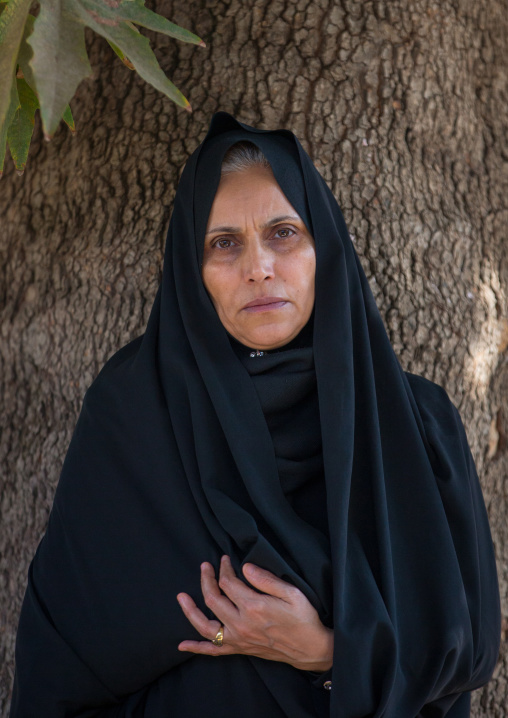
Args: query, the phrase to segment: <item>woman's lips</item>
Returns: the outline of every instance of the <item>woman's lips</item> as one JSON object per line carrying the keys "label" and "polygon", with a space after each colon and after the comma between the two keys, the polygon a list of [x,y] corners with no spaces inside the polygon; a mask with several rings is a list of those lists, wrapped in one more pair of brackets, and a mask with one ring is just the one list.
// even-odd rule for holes
{"label": "woman's lips", "polygon": [[287,300],[277,297],[263,297],[251,301],[242,308],[249,313],[256,313],[266,311],[271,311],[280,308],[286,304]]}

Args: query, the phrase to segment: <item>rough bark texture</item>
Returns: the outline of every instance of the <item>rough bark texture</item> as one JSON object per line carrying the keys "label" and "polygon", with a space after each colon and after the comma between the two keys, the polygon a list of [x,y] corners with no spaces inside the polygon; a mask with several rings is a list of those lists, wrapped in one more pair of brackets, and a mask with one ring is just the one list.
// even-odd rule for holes
{"label": "rough bark texture", "polygon": [[[87,36],[95,78],[82,84],[72,105],[79,131],[75,138],[62,126],[51,143],[42,142],[39,126],[24,177],[18,177],[8,162],[0,193],[0,284],[1,496],[2,530],[0,540],[0,715],[6,717],[12,680],[15,631],[29,563],[44,531],[63,460],[85,391],[106,359],[119,347],[143,332],[160,277],[164,243],[176,182],[184,162],[203,136],[213,112],[223,108],[248,123],[268,128],[289,127],[298,135],[338,197],[402,366],[442,384],[461,411],[483,486],[497,551],[504,615],[508,614],[507,442],[508,402],[507,209],[506,138],[508,107],[506,50],[508,18],[503,0],[317,0],[209,0],[163,0],[150,7],[202,36],[209,46],[204,50],[150,34],[162,66],[188,97],[194,109],[192,116],[177,108],[120,63],[102,38]],[[493,681],[474,695],[473,716],[507,716],[507,654],[505,639]]]}

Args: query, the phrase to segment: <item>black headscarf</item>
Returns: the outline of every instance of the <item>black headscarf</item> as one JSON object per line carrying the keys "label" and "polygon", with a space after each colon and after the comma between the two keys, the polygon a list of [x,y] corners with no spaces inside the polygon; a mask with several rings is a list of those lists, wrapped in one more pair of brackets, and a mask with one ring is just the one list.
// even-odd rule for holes
{"label": "black headscarf", "polygon": [[[326,711],[335,718],[463,717],[469,715],[469,692],[489,680],[497,659],[500,636],[500,605],[493,546],[480,486],[459,414],[442,387],[401,370],[335,198],[292,132],[255,130],[221,111],[214,115],[206,138],[188,160],[178,186],[167,238],[162,281],[144,335],[116,352],[87,391],[60,478],[46,532],[31,563],[18,631],[12,718],[76,716],[124,716],[152,718],[191,716],[308,718],[316,714],[307,676],[287,664],[240,656],[212,658],[177,651],[180,640],[200,637],[187,620],[174,598],[180,590],[191,594],[205,613],[199,583],[199,564],[207,559],[218,568],[220,555],[229,554],[242,581],[241,565],[250,560],[300,588],[334,632],[333,686]],[[204,232],[219,179],[221,160],[232,143],[248,139],[266,155],[283,192],[313,233],[316,249],[316,295],[313,319],[313,362],[318,395],[328,531],[322,532],[295,511],[280,480],[276,452],[259,390],[215,311],[199,275]]]}

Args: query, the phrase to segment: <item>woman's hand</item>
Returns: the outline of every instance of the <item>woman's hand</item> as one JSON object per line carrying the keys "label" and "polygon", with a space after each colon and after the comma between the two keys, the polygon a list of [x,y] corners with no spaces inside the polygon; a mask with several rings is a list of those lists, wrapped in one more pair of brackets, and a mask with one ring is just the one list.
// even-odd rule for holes
{"label": "woman's hand", "polygon": [[[326,671],[331,667],[333,658],[333,631],[322,624],[317,612],[302,592],[291,584],[280,579],[269,571],[248,563],[243,566],[244,574],[251,584],[264,593],[258,593],[247,586],[236,576],[228,556],[222,556],[218,584],[213,567],[208,561],[201,565],[201,585],[205,603],[213,612],[218,620],[209,620],[186,592],[176,595],[184,614],[206,641],[185,640],[178,645],[179,650],[213,656],[240,654],[256,656],[264,659],[289,663],[297,669],[313,671]],[[223,646],[217,646],[211,643],[223,623]]]}

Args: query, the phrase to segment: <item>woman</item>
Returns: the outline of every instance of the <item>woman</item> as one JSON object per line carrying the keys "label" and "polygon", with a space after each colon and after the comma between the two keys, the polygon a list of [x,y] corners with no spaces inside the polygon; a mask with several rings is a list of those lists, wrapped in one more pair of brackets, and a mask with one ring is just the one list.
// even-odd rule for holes
{"label": "woman", "polygon": [[[87,392],[58,485],[47,530],[32,561],[18,629],[11,718],[216,716],[222,718],[309,718],[313,716],[408,718],[468,717],[471,691],[488,681],[496,664],[500,637],[500,606],[494,552],[481,490],[459,413],[440,386],[400,369],[336,201],[292,132],[256,130],[221,112],[214,115],[207,137],[188,160],[180,181],[169,228],[162,281],[144,334],[113,355]],[[247,141],[263,154],[245,165],[241,155],[251,154]]]}

